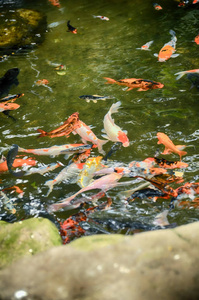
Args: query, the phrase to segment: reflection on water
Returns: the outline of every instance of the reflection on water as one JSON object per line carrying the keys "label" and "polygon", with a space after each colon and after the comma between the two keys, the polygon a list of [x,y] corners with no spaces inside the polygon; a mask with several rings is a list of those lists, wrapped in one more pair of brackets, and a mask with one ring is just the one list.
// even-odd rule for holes
{"label": "reflection on water", "polygon": [[[197,154],[199,145],[198,132],[198,91],[195,87],[190,90],[191,84],[185,75],[177,82],[175,73],[185,70],[198,69],[198,46],[193,41],[198,32],[199,9],[179,9],[176,1],[162,1],[162,11],[155,11],[151,1],[144,1],[141,6],[139,1],[83,1],[79,0],[74,3],[60,0],[61,10],[44,1],[36,1],[33,8],[45,12],[49,26],[45,35],[45,41],[34,49],[20,52],[9,57],[1,63],[1,77],[8,69],[16,67],[20,69],[18,86],[13,86],[10,93],[22,93],[26,95],[17,101],[21,108],[10,113],[16,121],[2,114],[0,119],[1,131],[1,152],[6,156],[8,147],[15,143],[24,148],[39,148],[68,143],[81,143],[80,137],[76,136],[54,138],[39,138],[36,130],[40,128],[49,131],[59,126],[74,112],[78,111],[82,121],[91,126],[97,137],[101,138],[104,116],[115,101],[122,101],[122,107],[118,113],[114,115],[117,124],[127,131],[130,142],[130,147],[120,149],[111,155],[111,160],[126,164],[134,160],[142,161],[147,157],[153,156],[158,147],[163,151],[163,145],[157,145],[156,133],[159,131],[167,134],[175,144],[186,144],[188,154],[183,157],[183,161],[189,163],[189,167],[184,173],[184,182],[197,180],[199,167]],[[38,174],[31,175],[27,178],[16,179],[9,174],[1,174],[2,188],[18,184],[25,194],[20,198],[13,192],[8,194],[16,210],[16,214],[12,216],[1,207],[1,218],[12,221],[39,215],[63,221],[75,211],[63,211],[50,215],[46,211],[47,206],[71,195],[80,189],[76,184],[67,185],[63,182],[56,186],[49,197],[45,197],[48,188],[44,185],[46,180],[53,179],[60,170],[58,169],[42,176]],[[124,188],[118,187],[106,193],[114,200],[110,210],[96,214],[96,219],[104,220],[104,229],[108,230],[107,219],[112,219],[117,215],[118,222],[124,220],[151,225],[156,214],[168,208],[169,200],[162,199],[152,203],[151,199],[137,200],[127,205],[118,195]],[[151,90],[144,92],[138,92],[136,88],[127,92],[125,87],[114,85],[106,85],[103,77],[110,77],[118,80],[124,78],[142,78],[157,81],[165,84],[163,89]],[[177,40],[176,51],[180,55],[163,63],[158,62],[154,54],[159,52],[163,45],[170,40],[169,29],[176,31]],[[171,223],[184,224],[197,220],[197,209],[183,209],[177,208],[170,212],[168,218]],[[95,94],[115,97],[106,101],[88,102],[78,96]],[[53,158],[49,157],[37,156],[38,163],[48,164],[59,161],[65,165],[69,163],[63,156]],[[77,28],[77,35],[67,32],[66,20],[71,20],[71,24]],[[65,73],[59,73],[49,62],[66,65]],[[150,40],[154,41],[149,51],[136,50]],[[38,86],[34,83],[41,79],[47,79],[50,84]],[[94,18],[93,15],[107,16],[109,21]],[[103,146],[106,152],[110,150],[112,141]],[[177,156],[173,154],[169,158],[176,161]],[[96,148],[92,153],[93,156],[98,155]]]}

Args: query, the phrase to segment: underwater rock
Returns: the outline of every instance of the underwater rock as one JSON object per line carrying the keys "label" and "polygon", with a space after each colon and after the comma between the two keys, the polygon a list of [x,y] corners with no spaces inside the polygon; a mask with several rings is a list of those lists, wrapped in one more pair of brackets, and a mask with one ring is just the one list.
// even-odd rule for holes
{"label": "underwater rock", "polygon": [[52,222],[47,219],[43,218],[32,218],[26,220],[14,223],[13,224],[2,221],[0,221],[0,269],[10,264],[18,259],[22,257],[31,256],[37,253],[48,249],[53,246],[57,246],[62,244],[62,242],[58,231],[56,227]]}
{"label": "underwater rock", "polygon": [[114,235],[98,235],[83,237],[78,239],[66,246],[54,247],[42,253],[39,253],[31,257],[27,257],[0,271],[0,300],[17,299],[16,294],[20,291],[27,296],[23,299],[52,300],[63,300],[67,299],[86,300],[119,300],[123,299],[128,300],[160,300],[179,300],[186,299],[197,300],[199,293],[199,279],[198,275],[199,263],[199,256],[198,252],[199,242],[199,222],[177,227],[173,229],[158,230],[136,234],[134,236]]}
{"label": "underwater rock", "polygon": [[47,23],[45,15],[39,11],[27,9],[23,9],[19,9],[2,11],[0,15],[0,50],[1,54],[7,55],[21,48],[34,47],[34,46],[43,42],[45,33],[47,27]]}

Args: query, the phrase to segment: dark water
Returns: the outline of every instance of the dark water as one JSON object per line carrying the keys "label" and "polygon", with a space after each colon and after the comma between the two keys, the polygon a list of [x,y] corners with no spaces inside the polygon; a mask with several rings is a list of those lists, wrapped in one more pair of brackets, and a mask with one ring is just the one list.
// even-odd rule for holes
{"label": "dark water", "polygon": [[[199,65],[198,45],[192,41],[198,33],[199,11],[197,7],[185,9],[177,7],[177,1],[158,1],[163,9],[157,12],[152,5],[153,1],[120,1],[116,0],[88,1],[60,1],[62,9],[55,8],[46,1],[35,1],[33,6],[24,2],[24,7],[36,9],[46,13],[48,24],[59,21],[66,21],[56,27],[47,30],[44,42],[35,49],[11,56],[0,64],[1,77],[10,68],[16,67],[20,68],[19,85],[11,89],[10,93],[22,93],[26,95],[16,102],[21,105],[19,109],[11,113],[16,122],[2,114],[0,119],[1,133],[1,148],[2,154],[6,155],[9,147],[14,143],[24,148],[38,148],[69,143],[81,143],[80,137],[71,135],[68,139],[64,137],[50,139],[46,138],[37,139],[38,133],[35,131],[39,128],[49,131],[59,126],[74,112],[79,111],[80,119],[88,125],[92,125],[92,129],[100,139],[103,126],[103,118],[113,103],[120,100],[123,106],[114,117],[116,124],[128,131],[130,146],[126,148],[121,148],[111,156],[112,161],[128,163],[135,159],[141,161],[148,157],[153,156],[157,148],[164,149],[163,145],[157,145],[157,131],[163,132],[169,136],[175,144],[186,144],[188,153],[182,160],[190,165],[184,172],[184,182],[197,182],[199,177],[198,150],[199,146],[198,111],[199,106],[198,101],[199,92],[195,87],[190,90],[191,84],[185,75],[177,82],[174,73],[185,70],[197,69]],[[49,215],[46,210],[48,205],[61,200],[80,189],[76,184],[68,185],[63,183],[56,185],[49,197],[45,197],[48,189],[44,184],[46,180],[54,178],[61,170],[60,168],[44,176],[38,174],[18,179],[9,174],[1,174],[1,188],[17,185],[25,191],[23,197],[19,198],[15,193],[7,192],[7,196],[12,200],[16,213],[12,215],[1,205],[1,218],[6,220],[13,221],[31,217],[45,216],[55,221],[63,221],[78,210],[59,212]],[[160,199],[155,203],[149,199],[137,200],[127,205],[123,199],[117,195],[124,190],[132,188],[132,185],[126,188],[118,187],[108,192],[108,196],[112,198],[113,203],[109,211],[96,213],[95,217],[101,220],[115,219],[121,222],[126,221],[137,222],[141,224],[151,224],[155,216],[169,206],[169,200]],[[164,84],[164,88],[139,93],[136,89],[127,92],[123,86],[113,85],[106,85],[103,77],[110,77],[115,79],[128,78],[142,78],[158,81]],[[170,222],[178,225],[185,224],[198,220],[198,209],[192,208],[175,208],[169,214],[168,218]],[[158,62],[154,54],[159,52],[163,45],[171,40],[170,29],[176,32],[177,40],[176,53],[181,55],[164,63]],[[78,97],[85,94],[91,94],[110,95],[116,98],[104,101],[92,102],[88,103]],[[58,75],[52,66],[47,65],[46,59],[66,65],[66,75]],[[68,162],[61,156],[54,158],[39,156],[36,158],[39,164],[61,161],[65,166]],[[77,35],[67,32],[66,20],[71,20],[71,24],[79,30]],[[151,39],[155,42],[150,47],[151,51],[136,50]],[[44,78],[48,80],[50,89],[44,86],[34,86],[35,81]],[[109,17],[110,21],[102,21],[92,15],[103,15]],[[109,142],[104,146],[105,152],[109,151],[113,143]],[[105,225],[99,225],[99,232],[104,229],[115,232]],[[177,156],[173,154],[167,159],[176,160]],[[93,150],[92,156],[98,155],[98,150]],[[134,187],[139,183],[135,182]]]}

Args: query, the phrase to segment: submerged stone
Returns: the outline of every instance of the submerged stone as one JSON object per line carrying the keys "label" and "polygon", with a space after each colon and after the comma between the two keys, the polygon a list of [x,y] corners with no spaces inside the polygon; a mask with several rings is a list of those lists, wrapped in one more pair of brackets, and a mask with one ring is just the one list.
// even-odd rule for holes
{"label": "submerged stone", "polygon": [[56,227],[52,222],[47,219],[43,218],[33,218],[26,220],[22,221],[11,224],[0,220],[0,268],[4,267],[8,265],[18,259],[22,257],[32,256],[37,253],[48,249],[53,246],[57,246],[62,244],[62,242],[58,231]]}
{"label": "submerged stone", "polygon": [[45,15],[40,12],[35,10],[25,9],[17,9],[15,10],[10,10],[0,13],[0,51],[4,54],[10,54],[10,52],[15,51],[22,48],[32,47],[39,43],[43,42],[47,24]]}

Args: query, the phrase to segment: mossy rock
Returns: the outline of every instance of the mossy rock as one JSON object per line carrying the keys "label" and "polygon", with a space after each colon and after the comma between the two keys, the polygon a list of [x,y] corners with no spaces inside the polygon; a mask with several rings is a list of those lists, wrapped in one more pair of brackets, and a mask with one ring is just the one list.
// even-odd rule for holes
{"label": "mossy rock", "polygon": [[43,13],[35,10],[25,9],[18,9],[10,11],[2,12],[0,16],[0,48],[6,55],[5,50],[15,50],[20,48],[31,47],[36,46],[34,45],[39,43],[43,42],[45,33],[47,26],[46,18]]}
{"label": "mossy rock", "polygon": [[56,227],[52,222],[47,219],[43,218],[33,218],[26,220],[22,221],[11,224],[0,220],[0,268],[4,267],[15,261],[21,257],[27,256],[31,256],[39,252],[41,252],[50,248],[53,246],[57,246],[62,244],[61,238],[58,231]]}

